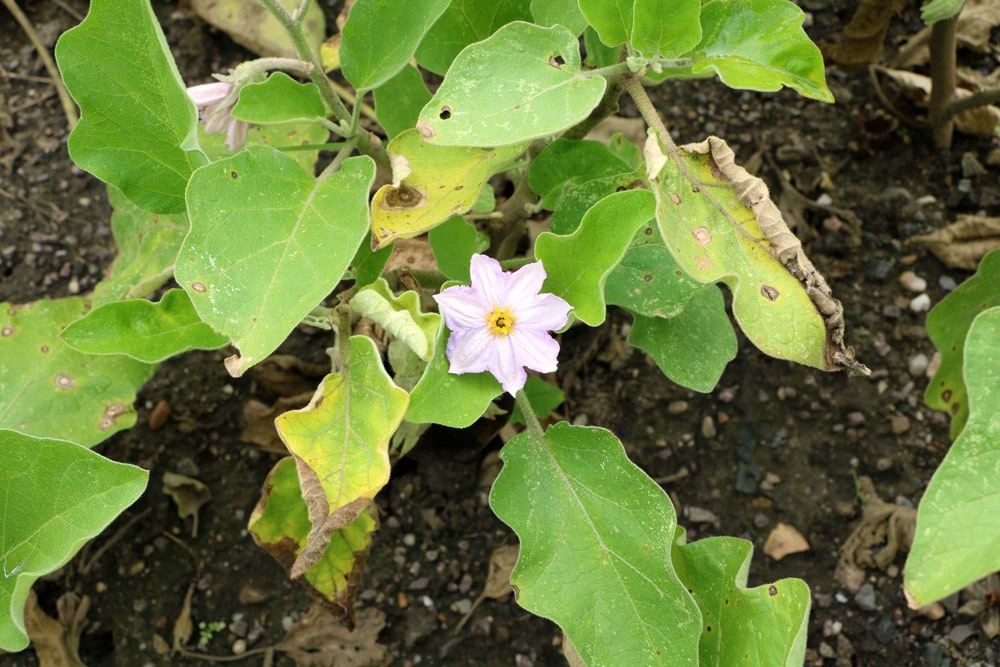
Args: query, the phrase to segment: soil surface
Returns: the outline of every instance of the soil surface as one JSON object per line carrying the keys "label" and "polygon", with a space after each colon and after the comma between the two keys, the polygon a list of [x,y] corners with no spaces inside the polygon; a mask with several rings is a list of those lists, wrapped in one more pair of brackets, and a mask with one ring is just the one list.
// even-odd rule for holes
{"label": "soil surface", "polygon": [[[718,134],[769,184],[776,201],[798,210],[797,229],[809,255],[844,304],[848,341],[873,372],[871,378],[828,374],[765,357],[741,337],[740,352],[714,391],[704,396],[671,384],[645,354],[624,344],[630,318],[615,310],[601,329],[574,328],[564,336],[558,381],[568,394],[560,418],[608,427],[622,439],[630,456],[668,491],[692,540],[714,535],[742,536],[755,544],[750,586],[789,576],[804,578],[814,594],[808,641],[809,665],[996,665],[998,645],[985,638],[976,619],[958,615],[952,599],[938,620],[908,610],[901,590],[903,551],[885,568],[847,582],[834,580],[839,555],[861,519],[857,480],[868,475],[882,500],[913,507],[949,446],[947,417],[923,406],[927,362],[935,354],[924,327],[925,312],[910,305],[923,292],[935,304],[969,274],[948,268],[908,238],[943,227],[961,213],[1000,214],[999,170],[986,159],[998,140],[957,134],[952,151],[935,151],[926,132],[903,125],[886,113],[866,73],[827,70],[836,105],[804,100],[793,93],[759,94],[730,90],[716,81],[680,82],[655,89],[656,101],[680,144]],[[498,438],[482,445],[473,433],[434,428],[394,469],[391,482],[378,499],[381,524],[360,587],[358,632],[341,633],[310,612],[311,600],[249,536],[244,526],[277,454],[242,439],[248,401],[269,405],[292,390],[263,375],[232,381],[222,366],[223,353],[194,353],[166,362],[139,395],[140,424],[97,447],[102,454],[152,471],[145,495],[66,567],[35,585],[41,609],[56,617],[56,601],[69,592],[90,599],[80,638],[80,656],[89,666],[198,665],[204,661],[169,652],[177,619],[188,611],[194,629],[184,646],[206,657],[249,652],[237,665],[562,665],[560,629],[520,609],[509,594],[473,605],[488,582],[491,555],[517,539],[491,512],[485,498],[497,470]],[[114,257],[105,188],[69,162],[66,121],[42,61],[9,13],[0,14],[0,301],[18,303],[90,292]],[[202,83],[247,55],[178,4],[155,4],[187,82]],[[212,499],[200,509],[197,536],[162,489],[166,471],[195,477],[208,487]],[[47,47],[85,14],[86,2],[22,3]],[[855,3],[811,1],[807,29],[815,41],[832,40],[851,16]],[[766,538],[780,524],[792,525],[808,540],[809,550],[776,560],[763,553]],[[297,332],[281,352],[320,364],[328,339],[315,332]],[[891,28],[888,48],[921,27],[912,6]],[[0,658],[3,667],[39,664],[31,650]],[[987,167],[977,176],[962,170],[965,153]],[[913,292],[899,279],[910,270],[927,286]],[[962,63],[991,67],[984,57],[962,52]],[[833,208],[802,204],[792,187],[809,203],[826,194]],[[316,379],[292,377],[301,389]],[[261,650],[284,640],[284,650]]]}

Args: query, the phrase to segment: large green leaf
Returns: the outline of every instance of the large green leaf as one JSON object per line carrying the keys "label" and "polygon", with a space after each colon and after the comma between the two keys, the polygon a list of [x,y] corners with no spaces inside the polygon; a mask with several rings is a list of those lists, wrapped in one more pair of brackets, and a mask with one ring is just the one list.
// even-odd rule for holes
{"label": "large green leaf", "polygon": [[579,0],[580,9],[603,43],[611,48],[630,40],[633,22],[633,10],[636,0]]}
{"label": "large green leaf", "polygon": [[546,27],[558,24],[567,27],[576,35],[581,34],[587,25],[587,21],[582,13],[576,0],[531,0],[530,7],[533,19],[533,23]]}
{"label": "large green leaf", "polygon": [[229,337],[241,353],[226,360],[227,369],[236,377],[271,353],[288,334],[338,284],[368,230],[368,192],[374,177],[374,162],[366,156],[348,158],[337,172],[318,181],[290,156],[268,147],[256,146],[202,168],[193,175],[187,194],[192,228],[180,251],[176,271],[177,280],[190,297],[201,319],[215,330]]}
{"label": "large green leaf", "polygon": [[602,98],[606,83],[605,79],[582,69],[577,37],[560,24],[546,29],[529,23],[516,22],[505,26],[487,39],[463,50],[455,60],[434,96],[421,112],[418,127],[425,140],[439,145],[495,147],[531,140],[564,130],[585,119]]}
{"label": "large green leaf", "polygon": [[666,376],[680,385],[705,393],[711,392],[717,384],[728,363],[734,359],[738,351],[738,342],[727,313],[721,291],[716,286],[705,286],[689,299],[681,312],[673,317],[651,317],[633,313],[633,326],[628,336],[629,343],[649,353]]}
{"label": "large green leaf", "polygon": [[526,142],[493,148],[483,148],[435,145],[425,142],[416,128],[399,133],[386,147],[393,161],[393,183],[381,186],[372,199],[371,226],[375,245],[382,248],[398,238],[409,238],[430,230],[455,215],[464,213],[472,208],[490,176],[505,168],[527,148]]}
{"label": "large green leaf", "polygon": [[471,281],[470,271],[471,257],[475,254],[485,252],[489,246],[489,237],[485,233],[478,231],[474,225],[470,224],[461,216],[455,216],[429,231],[428,238],[439,270],[449,279],[467,283]]}
{"label": "large green leaf", "polygon": [[69,438],[85,446],[92,446],[135,423],[136,417],[132,404],[138,390],[153,374],[155,367],[120,355],[108,356],[90,355],[75,351],[60,339],[61,330],[88,312],[89,304],[84,298],[68,298],[15,306],[6,303],[0,304],[0,428],[7,428],[40,437]]}
{"label": "large green leaf", "polygon": [[941,363],[926,390],[924,398],[929,407],[945,411],[951,416],[951,437],[956,438],[966,424],[969,412],[969,399],[963,376],[964,353],[966,337],[975,318],[985,310],[1000,305],[1000,248],[984,256],[976,273],[948,295],[928,313],[926,320],[927,333],[941,355]]}
{"label": "large green leaf", "polygon": [[[664,241],[686,274],[703,283],[725,282],[733,293],[733,309],[736,319],[751,341],[767,354],[822,369],[835,370],[847,362],[848,353],[844,350],[842,309],[785,224],[776,206],[769,199],[765,185],[734,163],[733,153],[723,141],[713,137],[704,143],[682,147],[666,161],[661,171],[650,179],[657,201],[657,219]],[[649,143],[657,142],[653,134]]]}
{"label": "large green leaf", "polygon": [[[294,459],[286,456],[276,464],[265,481],[262,496],[250,517],[248,529],[256,543],[273,557],[289,572],[305,547],[311,528],[306,502],[303,498]],[[311,594],[318,598],[342,622],[353,623],[353,608],[357,586],[378,522],[373,510],[360,512],[353,522],[333,533],[326,549],[315,564],[310,567],[299,580]]]}
{"label": "large green leaf", "polygon": [[511,576],[521,607],[558,622],[589,667],[619,667],[625,665],[699,665],[697,646],[703,625],[697,606],[672,567],[671,552],[676,522],[673,506],[663,490],[628,460],[621,443],[609,432],[600,428],[572,426],[562,421],[549,428],[541,439],[526,431],[508,442],[499,454],[505,464],[490,494],[490,503],[499,518],[512,527],[521,541],[520,556]]}
{"label": "large green leaf", "polygon": [[93,0],[85,22],[63,34],[56,47],[55,53],[65,84],[81,109],[81,120],[70,136],[68,143],[70,154],[76,163],[102,180],[114,185],[141,208],[156,213],[179,213],[185,210],[184,191],[191,173],[207,161],[197,142],[197,112],[187,94],[161,29],[148,0]]}
{"label": "large green leaf", "polygon": [[107,277],[95,286],[93,297],[94,306],[123,299],[140,298],[149,295],[172,277],[176,257],[189,227],[186,214],[161,215],[142,210],[123,195],[119,189],[108,185],[108,198],[113,208],[111,227],[119,254],[115,260]]}
{"label": "large green leaf", "polygon": [[916,531],[905,569],[905,585],[917,605],[923,605],[946,596],[1000,568],[1000,421],[1000,307],[993,307],[977,315],[966,336],[963,366],[969,406],[968,421],[932,478],[918,508]]}
{"label": "large green leaf", "polygon": [[556,210],[567,192],[584,183],[595,180],[614,177],[621,174],[634,172],[636,168],[627,164],[610,150],[607,144],[599,141],[558,139],[544,148],[531,163],[528,174],[530,188],[540,196],[540,205],[548,210]]}
{"label": "large green leaf", "polygon": [[503,26],[514,21],[531,21],[530,0],[452,0],[448,8],[431,28],[416,52],[416,59],[421,66],[438,75],[444,75],[460,51],[470,44],[484,40]]}
{"label": "large green leaf", "polygon": [[23,613],[25,600],[34,581],[64,565],[86,541],[96,536],[141,495],[146,486],[148,473],[131,465],[111,461],[77,444],[62,440],[39,438],[9,430],[0,430],[0,520],[0,554],[4,575],[0,580],[0,650],[19,651],[28,646]]}
{"label": "large green leaf", "polygon": [[75,349],[89,354],[110,355],[122,354],[147,363],[156,363],[186,351],[195,349],[208,350],[217,349],[228,344],[228,339],[216,333],[199,318],[187,294],[178,288],[166,292],[158,303],[137,299],[113,302],[96,308],[68,326],[62,333],[62,339]]}
{"label": "large green leaf", "polygon": [[633,19],[629,42],[633,49],[647,59],[661,58],[674,59],[697,45],[702,35],[700,20],[702,0],[635,0],[633,11]]}
{"label": "large green leaf", "polygon": [[[746,588],[753,548],[749,541],[731,537],[712,537],[684,545],[680,540],[673,550],[673,561],[678,574],[702,611],[704,629],[699,646],[700,666],[737,667],[800,667],[804,664],[810,604],[810,591],[802,580],[789,578],[752,588]],[[679,538],[683,539],[683,531],[678,531]]]}
{"label": "large green leaf", "polygon": [[536,239],[535,254],[542,262],[547,274],[544,289],[562,298],[572,305],[577,318],[592,326],[600,325],[605,320],[605,280],[624,255],[638,228],[651,219],[655,213],[655,198],[648,190],[632,190],[611,195],[597,203],[585,214],[579,228],[572,235],[562,236],[545,232]]}
{"label": "large green leaf", "polygon": [[705,77],[715,74],[727,85],[734,88],[762,91],[776,91],[787,85],[804,96],[832,103],[834,99],[826,84],[823,58],[817,46],[811,41],[802,28],[805,12],[788,0],[743,0],[736,2],[725,0],[708,0],[701,9],[702,41],[685,56],[694,61],[690,68],[679,70],[665,69],[662,75],[654,75],[655,78]]}
{"label": "large green leaf", "polygon": [[265,81],[244,86],[240,91],[239,98],[231,113],[233,117],[250,123],[263,124],[271,124],[325,118],[328,114],[317,85],[313,83],[299,83],[283,72],[274,72]]}
{"label": "large green leaf", "polygon": [[421,378],[411,392],[409,408],[405,418],[408,422],[429,424],[434,423],[456,428],[467,428],[483,415],[493,400],[503,392],[500,385],[494,376],[487,372],[456,375],[449,372],[450,365],[445,352],[448,332],[442,321],[434,353]]}
{"label": "large green leaf", "polygon": [[388,480],[390,471],[388,449],[390,438],[401,422],[408,403],[407,393],[394,384],[384,368],[373,340],[363,336],[351,336],[345,371],[326,376],[307,407],[280,415],[275,421],[280,436],[295,459],[311,526],[306,545],[298,554],[291,575],[296,577],[314,567],[326,551],[334,534],[354,522]]}
{"label": "large green leaf", "polygon": [[380,124],[390,139],[408,129],[414,128],[418,120],[420,111],[432,97],[428,90],[419,71],[414,67],[407,65],[400,72],[373,91],[376,115]]}
{"label": "large green leaf", "polygon": [[407,65],[427,32],[450,4],[450,0],[423,0],[416,2],[409,0],[358,0],[351,8],[347,23],[343,26],[340,50],[341,65],[345,77],[357,90],[364,91],[376,88],[390,79]]}

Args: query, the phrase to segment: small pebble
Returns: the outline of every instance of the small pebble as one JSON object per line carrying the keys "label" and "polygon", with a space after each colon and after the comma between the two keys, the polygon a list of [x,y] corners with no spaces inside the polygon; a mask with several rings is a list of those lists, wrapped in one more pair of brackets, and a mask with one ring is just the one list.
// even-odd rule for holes
{"label": "small pebble", "polygon": [[968,624],[959,624],[952,628],[948,635],[949,639],[958,644],[962,643],[966,639],[974,632],[973,628]]}
{"label": "small pebble", "polygon": [[847,420],[849,425],[854,427],[866,425],[866,418],[864,414],[858,411],[855,411],[847,414]]}
{"label": "small pebble", "polygon": [[900,415],[892,416],[891,423],[891,427],[893,434],[900,435],[907,432],[910,428],[910,421],[906,416]]}
{"label": "small pebble", "polygon": [[701,428],[701,433],[704,438],[714,438],[717,434],[717,430],[713,418],[710,416],[705,416],[702,421]]}
{"label": "small pebble", "polygon": [[684,412],[688,409],[688,402],[681,400],[673,401],[667,405],[667,409],[668,413],[673,414],[680,414]]}
{"label": "small pebble", "polygon": [[920,206],[927,206],[933,204],[938,200],[932,195],[925,195],[916,199],[915,203]]}
{"label": "small pebble", "polygon": [[427,589],[429,585],[429,581],[428,577],[419,577],[411,582],[407,589],[412,590],[423,590]]}
{"label": "small pebble", "polygon": [[868,265],[865,273],[866,279],[872,282],[884,282],[888,277],[891,271],[891,263],[884,259],[878,259]]}
{"label": "small pebble", "polygon": [[893,465],[893,459],[890,457],[882,457],[877,460],[876,465],[876,469],[881,472],[884,472],[890,469]]}
{"label": "small pebble", "polygon": [[761,513],[756,513],[753,517],[753,523],[755,527],[760,528],[764,528],[768,526],[771,520],[765,515]]}
{"label": "small pebble", "polygon": [[715,523],[719,518],[712,512],[706,509],[694,506],[689,506],[687,509],[687,516],[689,521],[694,524],[701,523]]}
{"label": "small pebble", "polygon": [[453,605],[454,609],[457,613],[466,614],[470,611],[472,606],[472,602],[468,598],[458,599]]}
{"label": "small pebble", "polygon": [[896,629],[896,624],[891,616],[883,615],[871,630],[877,641],[884,645],[893,641]]}
{"label": "small pebble", "polygon": [[246,640],[241,638],[235,641],[232,646],[232,651],[234,655],[241,655],[247,651],[247,645]]}
{"label": "small pebble", "polygon": [[871,583],[865,583],[860,588],[854,597],[856,604],[862,609],[868,611],[876,610],[876,600],[874,588]]}
{"label": "small pebble", "polygon": [[817,205],[824,206],[828,206],[833,204],[833,200],[828,193],[823,193],[815,200]]}
{"label": "small pebble", "polygon": [[415,535],[411,533],[408,533],[403,536],[402,541],[405,546],[411,547],[415,545],[416,540]]}
{"label": "small pebble", "polygon": [[909,372],[912,377],[919,377],[925,373],[928,367],[930,362],[927,356],[922,353],[918,353],[909,360],[908,367]]}
{"label": "small pebble", "polygon": [[168,420],[171,414],[171,409],[168,402],[160,399],[150,413],[148,420],[149,429],[154,431],[163,427]]}
{"label": "small pebble", "polygon": [[818,651],[821,657],[829,659],[833,659],[836,657],[836,653],[832,646],[825,642],[820,642],[818,649]]}
{"label": "small pebble", "polygon": [[281,623],[283,629],[286,633],[290,631],[294,624],[294,619],[290,616],[287,615],[282,618]]}
{"label": "small pebble", "polygon": [[930,297],[925,293],[916,297],[910,301],[909,306],[910,310],[916,313],[924,312],[930,309],[931,303]]}
{"label": "small pebble", "polygon": [[907,270],[902,273],[899,278],[901,284],[907,289],[916,293],[923,293],[927,288],[927,281],[923,278],[919,276],[912,271]]}
{"label": "small pebble", "polygon": [[941,275],[938,280],[938,285],[943,289],[950,292],[956,289],[958,285],[955,280],[951,277],[946,275]]}

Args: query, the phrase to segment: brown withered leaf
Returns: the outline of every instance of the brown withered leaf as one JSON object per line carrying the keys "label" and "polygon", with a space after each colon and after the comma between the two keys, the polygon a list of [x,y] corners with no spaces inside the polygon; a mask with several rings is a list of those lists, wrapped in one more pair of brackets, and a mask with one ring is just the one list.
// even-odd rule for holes
{"label": "brown withered leaf", "polygon": [[[994,129],[1000,122],[1000,107],[992,105],[986,105],[958,113],[954,118],[955,128],[964,133],[982,136],[994,136]],[[875,71],[888,77],[905,90],[910,98],[918,105],[926,107],[929,101],[931,89],[931,81],[929,77],[904,70],[892,69],[877,67]],[[961,87],[957,87],[954,94],[954,99],[959,100],[971,95],[976,91]]]}
{"label": "brown withered leaf", "polygon": [[[992,50],[991,37],[992,29],[1000,24],[1000,4],[993,0],[967,0],[956,22],[955,35],[957,47],[967,48],[980,53],[988,53]],[[891,62],[894,68],[907,68],[928,63],[930,59],[929,43],[932,27],[927,26],[909,38],[900,48]]]}
{"label": "brown withered leaf", "polygon": [[956,222],[929,234],[911,237],[911,240],[927,248],[948,267],[973,271],[977,268],[982,257],[992,250],[1000,246],[1000,217],[984,217],[966,214],[958,214]]}
{"label": "brown withered leaf", "polygon": [[340,625],[322,606],[315,603],[274,648],[284,652],[295,661],[297,667],[369,667],[386,664],[390,656],[386,647],[378,642],[378,635],[385,626],[385,614],[376,608],[365,608],[358,611],[357,628],[352,631]]}
{"label": "brown withered leaf", "polygon": [[37,657],[39,664],[43,667],[84,667],[78,655],[72,639],[72,628],[68,628],[58,621],[50,617],[38,606],[35,591],[31,590],[25,605],[24,618],[25,628]]}
{"label": "brown withered leaf", "polygon": [[878,494],[871,479],[862,475],[858,480],[858,490],[862,503],[862,518],[841,548],[837,569],[834,576],[835,580],[841,581],[850,578],[847,573],[870,568],[886,569],[893,561],[899,551],[908,551],[912,543],[916,525],[916,509],[883,501]]}
{"label": "brown withered leaf", "polygon": [[244,428],[240,436],[241,441],[256,445],[270,452],[281,454],[287,454],[287,448],[279,436],[273,420],[280,414],[305,407],[311,399],[315,390],[311,390],[295,396],[279,398],[271,407],[254,399],[249,400],[244,406],[243,413]]}
{"label": "brown withered leaf", "polygon": [[168,471],[164,473],[163,482],[163,492],[174,500],[178,509],[178,515],[182,520],[193,516],[192,533],[192,538],[197,537],[198,525],[198,512],[201,506],[211,499],[211,491],[199,480]]}
{"label": "brown withered leaf", "polygon": [[307,362],[293,355],[275,354],[249,369],[247,375],[262,388],[281,397],[292,397],[306,392],[313,393],[317,384],[330,370],[329,364],[317,364]]}
{"label": "brown withered leaf", "polygon": [[849,23],[844,28],[844,40],[837,43],[821,45],[821,50],[825,59],[849,68],[861,67],[880,61],[884,41],[890,22],[906,4],[907,0],[861,0],[857,10]]}

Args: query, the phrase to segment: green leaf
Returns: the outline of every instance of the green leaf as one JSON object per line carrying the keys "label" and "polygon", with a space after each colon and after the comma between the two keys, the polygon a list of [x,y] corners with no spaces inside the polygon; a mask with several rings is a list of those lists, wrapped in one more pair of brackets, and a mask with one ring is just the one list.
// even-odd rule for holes
{"label": "green leaf", "polygon": [[561,421],[549,428],[541,439],[527,431],[509,441],[500,452],[504,466],[493,487],[489,501],[497,516],[515,530],[521,542],[520,556],[510,579],[519,592],[517,604],[560,625],[587,664],[596,667],[606,665],[699,665],[697,648],[702,624],[698,608],[673,569],[670,556],[676,522],[673,506],[663,490],[627,459],[622,444],[609,432],[600,428],[572,426]]}
{"label": "green leaf", "polygon": [[446,346],[448,331],[442,322],[433,356],[422,377],[410,394],[410,404],[405,418],[408,422],[429,424],[433,423],[455,428],[467,428],[482,416],[495,398],[501,394],[502,390],[497,380],[488,372],[457,375],[449,372],[450,365],[446,356]]}
{"label": "green leaf", "polygon": [[601,324],[605,318],[604,286],[607,276],[622,258],[638,228],[652,218],[655,212],[655,197],[647,190],[632,190],[611,195],[597,203],[585,215],[578,230],[566,237],[546,232],[539,235],[535,244],[535,254],[542,262],[547,274],[544,286],[545,291],[558,295],[572,305],[577,318],[593,327]]}
{"label": "green leaf", "polygon": [[704,289],[704,285],[693,280],[684,273],[664,244],[662,237],[658,232],[654,220],[638,229],[624,256],[607,278],[605,285],[605,296],[608,304],[621,306],[637,314],[649,317],[673,317],[680,314],[694,295]]}
{"label": "green leaf", "polygon": [[840,369],[839,360],[844,353],[842,312],[821,275],[815,270],[768,197],[765,185],[736,164],[731,149],[714,136],[706,142],[677,149],[677,161],[668,158],[661,172],[650,182],[657,197],[657,218],[662,237],[683,270],[700,283],[725,282],[733,294],[733,311],[740,326],[757,348],[772,356],[827,370]]}
{"label": "green leaf", "polygon": [[726,311],[724,299],[720,290],[713,286],[704,286],[687,303],[681,313],[669,318],[633,314],[634,322],[628,337],[629,343],[649,353],[666,376],[678,384],[703,393],[709,393],[714,389],[727,365],[737,355],[738,343]]}
{"label": "green leaf", "polygon": [[633,19],[629,42],[633,49],[647,59],[661,58],[674,59],[696,46],[701,39],[702,29],[699,20],[701,12],[701,0],[636,0],[633,9]]}
{"label": "green leaf", "polygon": [[417,126],[425,140],[440,145],[494,147],[523,142],[562,131],[585,119],[602,98],[606,80],[581,69],[578,39],[563,25],[544,28],[528,23],[516,22],[507,25],[485,40],[463,50],[455,60],[434,96],[421,112]]}
{"label": "green leaf", "polygon": [[605,45],[600,39],[597,33],[589,24],[583,33],[586,57],[584,61],[586,65],[597,68],[610,66],[617,63],[621,51],[621,47],[616,45],[612,46]]}
{"label": "green leaf", "polygon": [[398,73],[373,91],[377,119],[390,139],[406,130],[415,127],[421,110],[431,98],[431,94],[427,89],[420,72],[414,67],[407,65]]}
{"label": "green leaf", "polygon": [[[289,571],[306,546],[311,527],[306,503],[303,499],[294,458],[286,456],[276,464],[265,480],[262,496],[250,517],[248,528],[255,542]],[[299,580],[313,596],[323,601],[327,609],[336,615],[341,622],[353,620],[353,608],[357,585],[378,523],[373,511],[361,511],[353,522],[333,533],[327,547],[318,560]]]}
{"label": "green leaf", "polygon": [[337,172],[318,181],[292,158],[268,147],[251,147],[233,156],[207,166],[194,173],[188,192],[191,229],[181,249],[176,268],[177,281],[189,295],[202,321],[231,339],[241,352],[226,360],[227,369],[235,378],[270,354],[290,332],[338,284],[368,230],[367,197],[375,172],[374,162],[367,156],[348,158]]}
{"label": "green leaf", "polygon": [[76,442],[89,447],[134,424],[136,417],[132,403],[138,390],[153,374],[155,367],[120,355],[110,356],[89,355],[75,351],[60,339],[59,334],[69,324],[84,315],[90,307],[84,298],[68,298],[15,306],[0,303],[0,428],[8,428],[38,437],[71,438]]}
{"label": "green leaf", "polygon": [[694,61],[690,69],[676,70],[664,69],[663,74],[651,78],[684,78],[688,76],[703,77],[717,74],[724,83],[732,88],[775,92],[785,85],[807,97],[831,103],[834,99],[826,84],[823,59],[818,47],[811,41],[802,28],[805,13],[789,0],[742,0],[736,3],[725,0],[710,0],[702,6],[701,19],[703,40],[686,55]]}
{"label": "green leaf", "polygon": [[150,213],[139,208],[115,187],[108,185],[108,197],[113,210],[111,217],[111,226],[118,254],[107,277],[94,287],[93,302],[95,307],[109,302],[148,296],[172,277],[176,258],[189,226],[186,214],[164,215]]}
{"label": "green leaf", "polygon": [[807,585],[799,579],[790,578],[751,588],[746,587],[753,547],[749,541],[731,537],[711,537],[689,544],[676,544],[673,551],[673,561],[679,576],[694,598],[702,613],[704,629],[699,646],[700,665],[799,667],[804,664],[810,604],[810,593]]}
{"label": "green leaf", "polygon": [[[271,146],[285,152],[296,160],[308,173],[314,173],[320,147],[326,144],[330,136],[329,130],[314,121],[299,121],[297,122],[252,126],[248,129],[245,147],[254,146]],[[213,162],[232,156],[241,151],[231,151],[225,146],[226,134],[206,134],[201,126],[199,133],[199,140],[206,153]],[[302,147],[315,147],[309,149]]]}
{"label": "green leaf", "polygon": [[191,173],[207,161],[197,144],[197,112],[189,98],[158,22],[147,0],[94,0],[84,22],[63,34],[56,46],[55,55],[67,88],[81,109],[81,120],[68,139],[70,155],[77,164],[102,180],[117,187],[142,209],[158,213],[179,213],[185,210],[184,191]]}
{"label": "green leaf", "polygon": [[590,180],[571,189],[566,193],[550,219],[550,228],[553,233],[564,235],[573,233],[578,229],[585,213],[592,207],[605,198],[619,192],[630,189],[642,180],[642,169],[623,173],[612,176]]}
{"label": "green leaf", "polygon": [[547,210],[556,210],[567,191],[587,182],[633,172],[636,167],[630,167],[610,150],[606,144],[598,141],[558,139],[544,148],[531,163],[528,174],[529,185],[534,192],[540,196],[540,205]]}
{"label": "green leaf", "polygon": [[77,444],[62,440],[39,438],[9,430],[0,430],[0,451],[4,464],[0,468],[0,497],[5,501],[0,507],[0,550],[4,575],[0,580],[0,649],[19,652],[28,646],[23,612],[28,593],[35,580],[62,567],[89,540],[95,537],[141,495],[146,486],[148,473],[134,466],[111,461]]}
{"label": "green leaf", "polygon": [[397,296],[391,291],[385,279],[381,278],[358,291],[350,302],[352,310],[378,324],[388,333],[408,346],[420,358],[425,361],[430,360],[442,316],[436,313],[422,313],[420,306],[420,296],[415,291],[406,291]]}
{"label": "green leaf", "polygon": [[930,25],[942,20],[950,18],[958,14],[962,9],[966,0],[930,0],[921,7],[921,17],[925,24]]}
{"label": "green leaf", "polygon": [[341,65],[345,78],[359,91],[373,90],[393,77],[408,64],[427,32],[449,6],[449,0],[423,0],[416,2],[409,0],[358,0],[351,8],[348,19],[342,30],[342,40],[340,48]]}
{"label": "green leaf", "polygon": [[963,375],[965,341],[972,323],[979,314],[986,310],[1000,305],[1000,254],[1000,249],[992,251],[983,257],[976,273],[948,295],[928,313],[926,320],[927,333],[941,355],[941,363],[926,390],[924,400],[929,407],[947,412],[951,417],[950,437],[956,438],[966,424],[969,412],[969,399]]}
{"label": "green leaf", "polygon": [[444,75],[460,51],[470,44],[487,38],[501,27],[514,21],[532,21],[528,0],[505,0],[501,2],[494,0],[452,0],[448,8],[431,28],[416,52],[416,59],[421,66],[438,75]]}
{"label": "green leaf", "polygon": [[395,385],[384,369],[380,356],[372,339],[362,336],[351,336],[345,372],[326,376],[307,407],[280,415],[275,421],[278,433],[295,459],[311,526],[306,546],[298,553],[291,575],[296,577],[315,566],[329,546],[333,534],[353,523],[388,480],[390,468],[388,454],[389,439],[401,422],[408,403],[407,393]]}
{"label": "green leaf", "polygon": [[122,354],[146,363],[156,363],[189,350],[213,350],[228,345],[228,339],[216,333],[200,320],[187,294],[178,288],[166,292],[158,303],[137,299],[108,303],[91,311],[68,326],[62,333],[62,339],[76,350],[90,354],[107,355]]}
{"label": "green leaf", "polygon": [[963,366],[968,393],[969,411],[968,421],[932,478],[918,508],[916,530],[905,568],[905,586],[917,604],[923,605],[944,597],[1000,568],[1000,477],[995,472],[1000,469],[1000,391],[1000,307],[992,307],[976,316],[966,336]]}
{"label": "green leaf", "polygon": [[363,242],[358,248],[351,265],[355,274],[356,286],[361,287],[370,284],[379,278],[393,250],[392,243],[378,250],[372,250],[371,245]]}
{"label": "green leaf", "polygon": [[413,128],[398,135],[386,146],[393,163],[394,183],[382,186],[372,198],[371,225],[373,237],[379,247],[383,247],[398,238],[409,238],[430,230],[453,216],[464,213],[471,208],[490,177],[505,168],[527,148],[525,142],[491,149],[432,145],[423,140],[419,132]]}
{"label": "green leaf", "polygon": [[587,21],[582,13],[576,0],[531,0],[530,8],[534,23],[544,27],[555,25],[563,25],[576,35],[581,34],[587,25]]}
{"label": "green leaf", "polygon": [[603,43],[609,47],[615,47],[629,40],[631,36],[633,21],[633,10],[636,0],[579,0],[580,9]]}
{"label": "green leaf", "polygon": [[[536,376],[529,376],[523,390],[534,412],[540,419],[544,419],[555,409],[564,402],[565,396],[560,388]],[[515,403],[509,420],[511,424],[526,424],[519,402]]]}
{"label": "green leaf", "polygon": [[430,231],[428,237],[438,268],[447,278],[465,283],[470,283],[470,264],[472,255],[484,252],[489,246],[489,237],[460,216],[454,216]]}
{"label": "green leaf", "polygon": [[328,113],[319,91],[318,86],[314,83],[299,83],[283,72],[274,72],[265,81],[244,86],[240,91],[238,100],[231,112],[233,118],[256,124],[273,124],[304,120],[314,120],[327,117]]}

